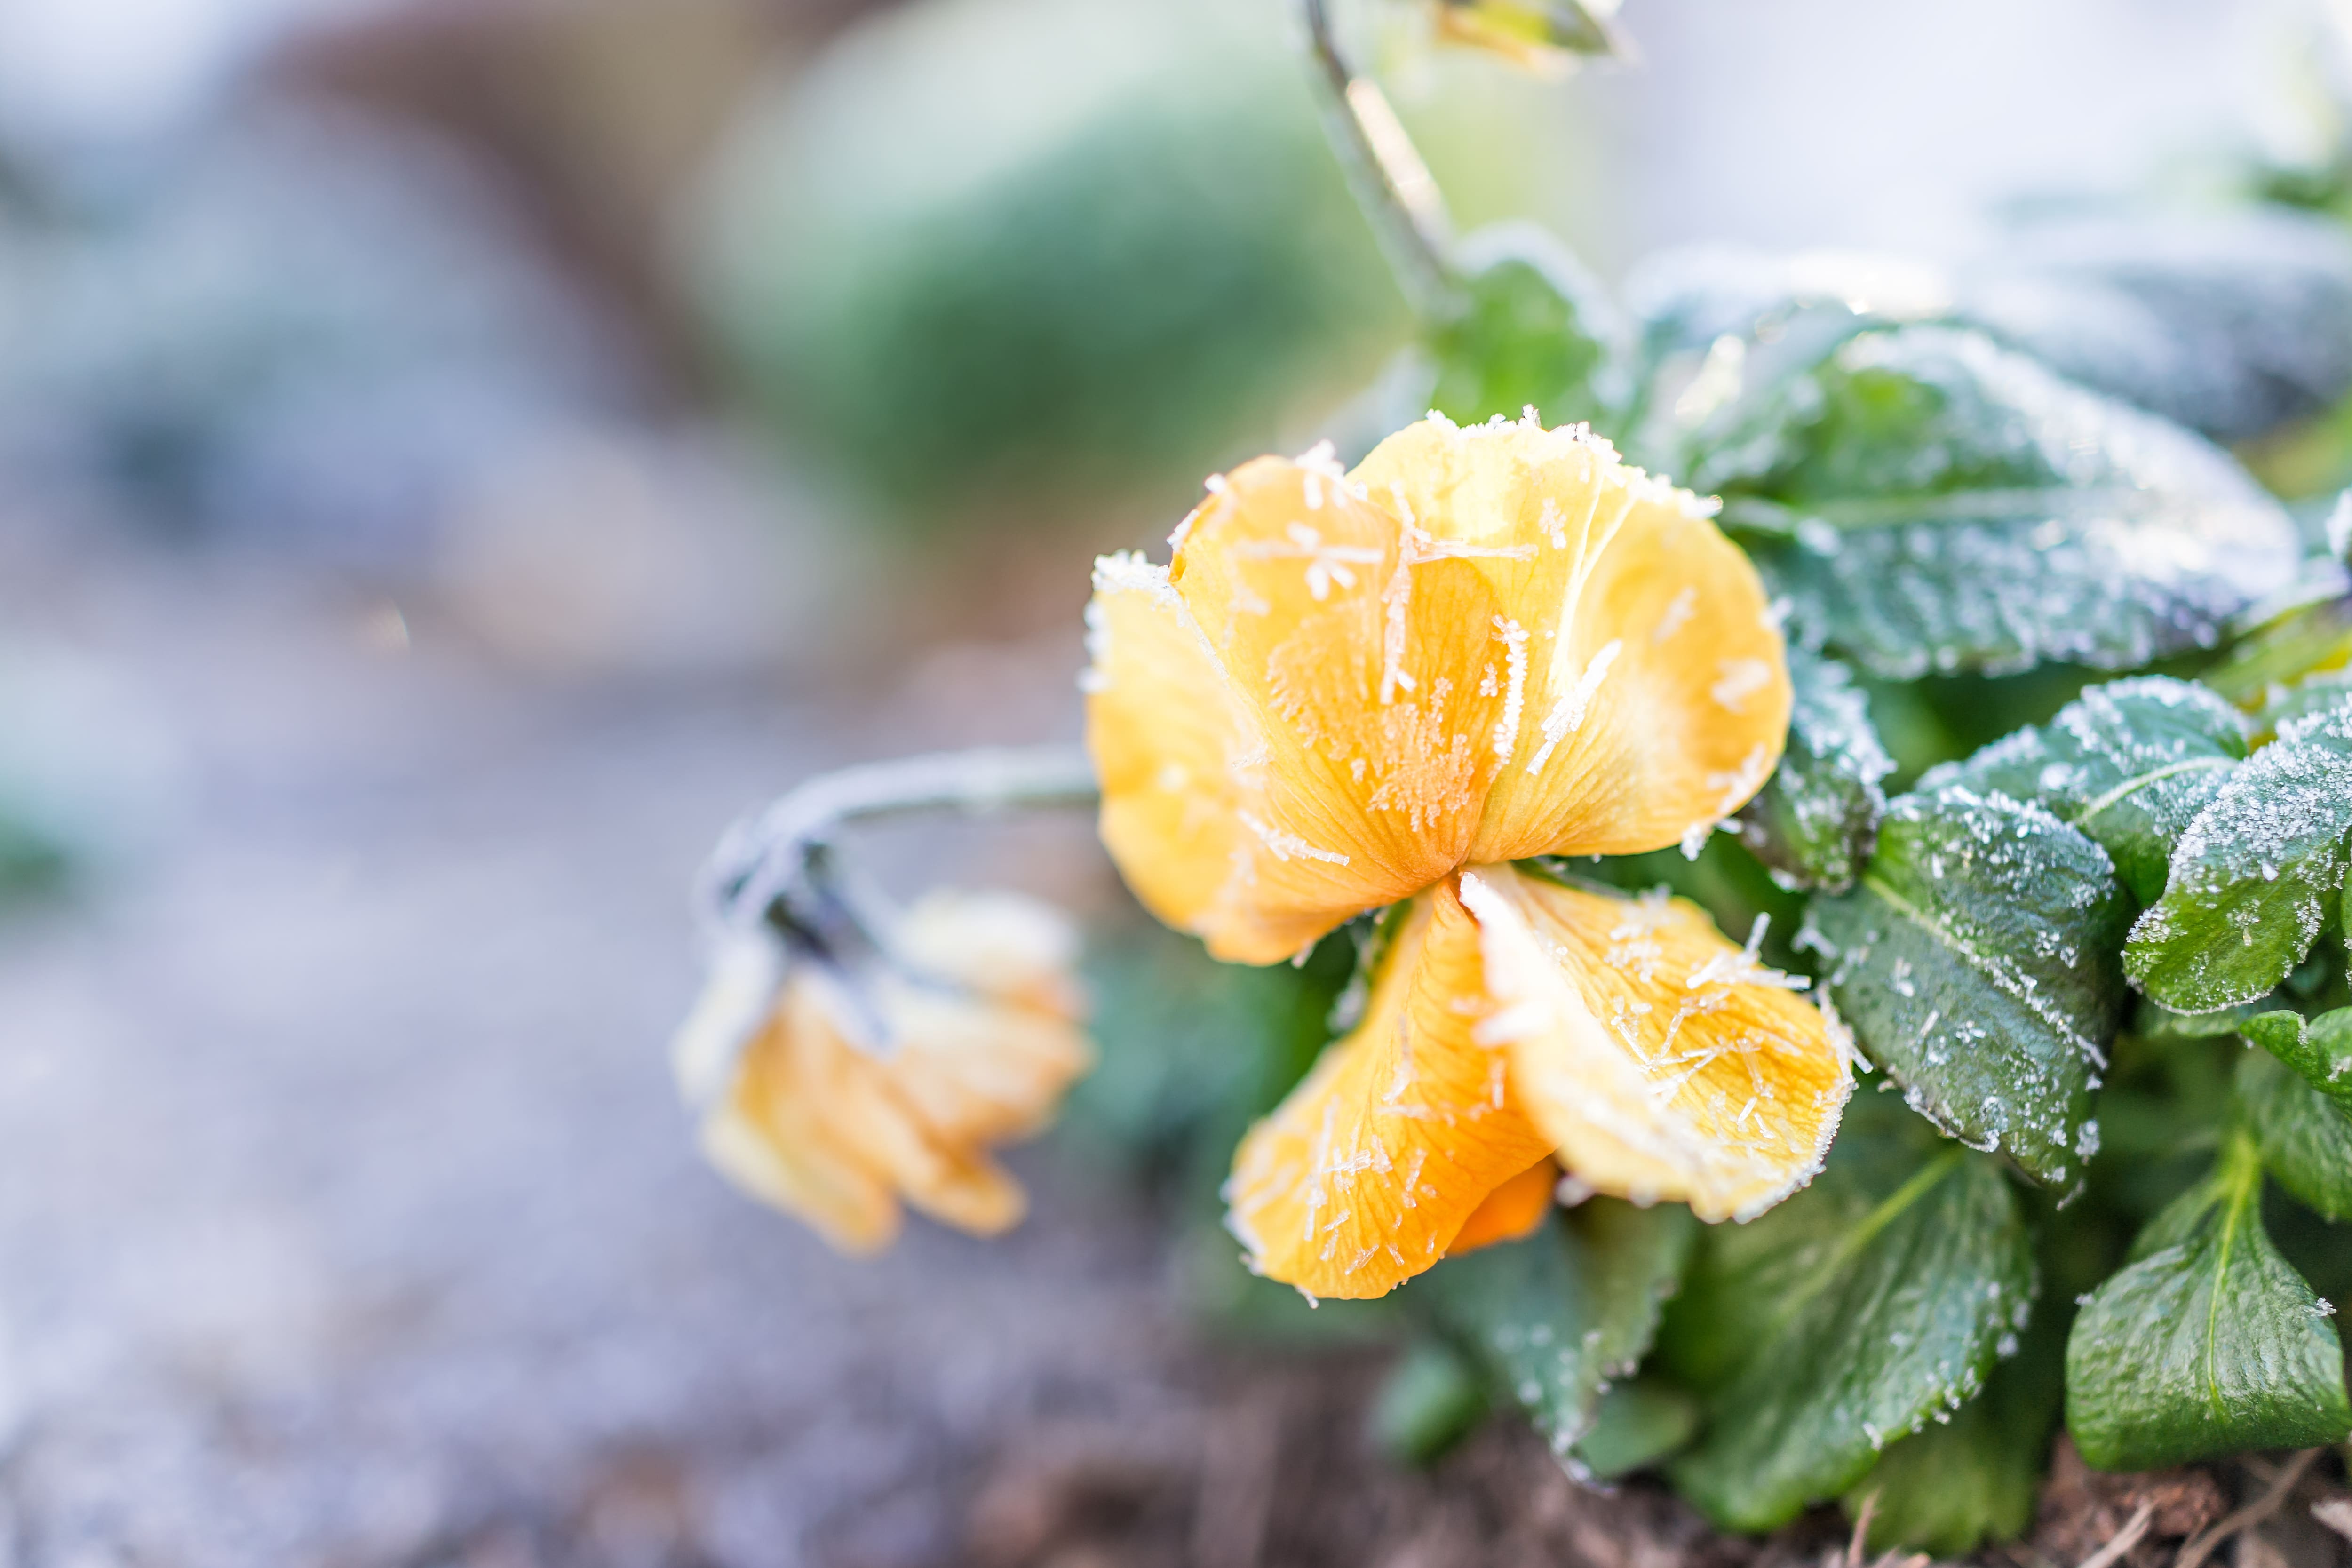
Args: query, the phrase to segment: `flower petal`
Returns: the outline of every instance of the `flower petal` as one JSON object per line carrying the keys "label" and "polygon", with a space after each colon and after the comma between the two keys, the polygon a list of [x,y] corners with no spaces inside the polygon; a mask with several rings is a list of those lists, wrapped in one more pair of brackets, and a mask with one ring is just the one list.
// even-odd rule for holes
{"label": "flower petal", "polygon": [[1632,900],[1570,888],[1502,865],[1463,872],[1461,899],[1478,921],[1487,989],[1500,1007],[1480,1027],[1482,1040],[1509,1049],[1513,1099],[1554,1142],[1563,1168],[1594,1190],[1640,1201],[1681,1200],[1706,1221],[1752,1217],[1810,1180],[1824,1158],[1852,1087],[1849,1050],[1832,1022],[1792,989],[1801,983],[1762,966],[1752,953],[1727,942],[1698,907],[1659,892]]}
{"label": "flower petal", "polygon": [[1104,838],[1139,897],[1168,922],[1202,935],[1218,957],[1260,963],[1284,959],[1352,915],[1412,896],[1469,860],[1651,850],[1704,833],[1759,789],[1778,760],[1790,705],[1784,654],[1754,570],[1687,495],[1619,464],[1605,441],[1527,426],[1463,429],[1433,418],[1389,438],[1350,476],[1325,459],[1258,459],[1233,472],[1180,529],[1165,572],[1127,554],[1097,565],[1088,732],[1104,785]]}
{"label": "flower petal", "polygon": [[1549,1156],[1496,1188],[1466,1220],[1447,1248],[1447,1257],[1458,1256],[1491,1245],[1520,1239],[1534,1232],[1553,1206],[1560,1172]]}
{"label": "flower petal", "polygon": [[1352,477],[1432,532],[1430,550],[1476,549],[1466,560],[1490,581],[1498,616],[1525,633],[1526,663],[1479,826],[1465,858],[1473,862],[1518,859],[1539,854],[1635,854],[1689,840],[1736,811],[1764,784],[1780,756],[1792,700],[1783,645],[1757,572],[1695,497],[1619,462],[1610,445],[1575,426],[1549,432],[1531,421],[1461,428],[1433,417],[1387,438]]}
{"label": "flower petal", "polygon": [[[1234,470],[1178,531],[1172,564],[1160,575],[1134,557],[1111,557],[1097,569],[1090,727],[1105,791],[1105,838],[1139,894],[1172,923],[1202,934],[1218,957],[1256,963],[1280,961],[1354,914],[1397,901],[1433,884],[1457,865],[1477,826],[1489,764],[1486,750],[1507,699],[1500,683],[1477,672],[1504,662],[1503,632],[1486,581],[1463,559],[1418,552],[1412,531],[1327,462],[1293,463],[1265,458]],[[1211,816],[1227,817],[1228,859],[1210,863]],[[1136,809],[1126,798],[1145,784],[1188,798]],[[1141,600],[1159,612],[1163,623],[1142,628]]]}
{"label": "flower petal", "polygon": [[1308,1076],[1243,1141],[1228,1188],[1229,1223],[1261,1272],[1321,1298],[1380,1297],[1438,1259],[1487,1198],[1548,1152],[1548,1141],[1507,1097],[1506,1056],[1473,1037],[1484,1005],[1477,928],[1447,886],[1413,903],[1381,966],[1362,1024],[1326,1051]]}
{"label": "flower petal", "polygon": [[900,1199],[942,1221],[981,1235],[1017,1224],[1026,1205],[1021,1188],[988,1154],[988,1146],[1030,1134],[1048,1120],[1062,1092],[1091,1065],[1091,1050],[1076,1024],[1080,1001],[1066,971],[1075,942],[1057,916],[1031,901],[1004,895],[934,894],[919,903],[894,934],[894,949],[919,975],[880,979],[871,998],[893,1036],[881,1050],[862,1049],[841,1025],[844,1008],[824,974],[805,968],[788,974],[774,1010],[745,1052],[731,1086],[705,1121],[701,1142],[715,1165],[751,1194],[807,1221],[844,1251],[867,1252],[887,1244],[898,1231]]}

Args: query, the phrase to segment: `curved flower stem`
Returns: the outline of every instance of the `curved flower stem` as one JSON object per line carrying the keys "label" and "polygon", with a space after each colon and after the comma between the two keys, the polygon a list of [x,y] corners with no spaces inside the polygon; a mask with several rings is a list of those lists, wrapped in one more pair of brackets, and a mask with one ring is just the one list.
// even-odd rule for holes
{"label": "curved flower stem", "polygon": [[811,778],[729,829],[707,864],[700,883],[706,909],[731,925],[788,921],[790,912],[779,908],[813,872],[823,879],[823,864],[840,828],[860,820],[939,811],[980,813],[1012,808],[1090,804],[1098,795],[1091,760],[1078,744],[1051,744],[1030,747],[971,749],[853,765]]}
{"label": "curved flower stem", "polygon": [[1434,178],[1376,82],[1354,70],[1340,49],[1331,22],[1328,0],[1301,0],[1302,15],[1320,87],[1325,130],[1402,292],[1424,322],[1438,323],[1458,315],[1465,304],[1460,279],[1452,262],[1453,226]]}
{"label": "curved flower stem", "polygon": [[731,1084],[737,1063],[771,1013],[790,967],[809,964],[826,977],[842,1022],[860,1047],[885,1052],[892,1043],[887,1020],[873,1001],[872,982],[885,969],[919,984],[947,984],[911,970],[890,952],[892,919],[880,900],[863,894],[834,850],[839,830],[857,821],[936,811],[975,812],[1088,804],[1099,795],[1091,762],[1080,746],[1066,744],[935,753],[847,767],[811,778],[727,830],[697,879],[697,899],[708,938],[709,975],[703,994],[673,1044],[673,1062],[682,1095],[690,1105],[707,1107]]}

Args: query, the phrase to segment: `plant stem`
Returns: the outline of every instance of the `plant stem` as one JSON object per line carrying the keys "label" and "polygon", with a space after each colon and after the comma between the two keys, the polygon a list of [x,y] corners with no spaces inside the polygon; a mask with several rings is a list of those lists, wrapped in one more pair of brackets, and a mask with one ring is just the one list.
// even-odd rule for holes
{"label": "plant stem", "polygon": [[1460,279],[1452,263],[1453,227],[1435,180],[1376,82],[1353,69],[1339,48],[1326,0],[1301,0],[1302,15],[1320,87],[1325,131],[1406,300],[1427,323],[1440,323],[1456,317],[1465,306]]}
{"label": "plant stem", "polygon": [[769,919],[830,846],[841,828],[856,821],[937,811],[982,813],[1014,807],[1084,805],[1098,797],[1092,763],[1082,746],[1067,743],[930,753],[846,767],[809,779],[729,830],[707,864],[700,883],[707,905],[731,924],[746,925]]}

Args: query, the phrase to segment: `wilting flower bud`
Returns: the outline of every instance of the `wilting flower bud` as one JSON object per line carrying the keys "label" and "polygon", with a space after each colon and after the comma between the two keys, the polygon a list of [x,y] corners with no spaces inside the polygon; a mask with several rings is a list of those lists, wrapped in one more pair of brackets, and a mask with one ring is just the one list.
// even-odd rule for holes
{"label": "wilting flower bud", "polygon": [[[994,1234],[1018,1222],[1026,1205],[1022,1188],[989,1154],[993,1146],[1030,1136],[1049,1122],[1064,1092],[1093,1063],[1083,1028],[1084,998],[1072,972],[1077,941],[1064,917],[1036,901],[1007,893],[929,893],[893,925],[882,945],[892,962],[854,981],[814,962],[783,963],[773,946],[724,956],[673,1049],[688,1096],[706,1104],[700,1141],[712,1163],[747,1192],[807,1222],[844,1251],[871,1252],[896,1237],[902,1202],[970,1233]],[[739,1052],[747,999],[767,1008]]]}

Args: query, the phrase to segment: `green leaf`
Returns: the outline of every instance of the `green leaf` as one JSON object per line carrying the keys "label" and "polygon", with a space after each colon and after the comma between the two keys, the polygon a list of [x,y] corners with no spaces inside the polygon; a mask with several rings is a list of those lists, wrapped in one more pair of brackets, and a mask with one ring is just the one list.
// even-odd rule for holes
{"label": "green leaf", "polygon": [[1549,426],[1582,421],[1606,426],[1629,395],[1622,322],[1604,289],[1558,240],[1532,224],[1496,225],[1470,237],[1462,247],[1468,300],[1465,313],[1435,329],[1429,343],[1438,371],[1429,405],[1466,425],[1499,415],[1515,419],[1532,405]]}
{"label": "green leaf", "polygon": [[2352,1219],[2352,1078],[2345,1081],[2346,1104],[2333,1100],[2264,1050],[2249,1050],[2239,1065],[2235,1091],[2267,1171],[2288,1193],[2330,1221]]}
{"label": "green leaf", "polygon": [[2269,998],[2210,1013],[2178,1014],[2142,995],[2136,1006],[2128,1032],[2152,1040],[2206,1039],[2242,1034],[2244,1025],[2274,1006]]}
{"label": "green leaf", "polygon": [[1946,1561],[1965,1557],[1988,1540],[2012,1541],[2031,1527],[2062,1403],[2063,1328],[2046,1310],[2036,1313],[2017,1353],[1995,1365],[1982,1392],[1954,1415],[1890,1447],[1867,1476],[1849,1489],[1842,1501],[1850,1517],[1859,1517],[1866,1499],[1872,1509],[1867,1545],[1880,1551],[1901,1547],[1927,1551]]}
{"label": "green leaf", "polygon": [[1945,1146],[1888,1191],[1837,1158],[1813,1186],[1746,1226],[1717,1228],[1673,1308],[1664,1345],[1672,1370],[1704,1391],[1712,1420],[1701,1444],[1671,1467],[1677,1487],[1722,1529],[1761,1531],[1787,1522],[1810,1503],[1841,1494],[1871,1468],[1883,1449],[1977,1394],[2004,1337],[2027,1321],[2032,1290],[2031,1249],[2013,1191],[1996,1163]]}
{"label": "green leaf", "polygon": [[2339,1008],[2308,1019],[2294,1011],[2282,1009],[2265,1012],[2242,1023],[2238,1031],[2299,1074],[2306,1082],[2348,1113],[2352,1113],[2352,1008]]}
{"label": "green leaf", "polygon": [[1564,1463],[1572,1463],[1575,1446],[1592,1428],[1601,1396],[1612,1380],[1629,1375],[1652,1344],[1662,1300],[1675,1287],[1697,1226],[1686,1208],[1670,1205],[1643,1209],[1612,1199],[1594,1198],[1570,1211],[1552,1215],[1536,1233],[1521,1240],[1492,1246],[1442,1262],[1414,1287],[1440,1323],[1460,1339],[1525,1412]]}
{"label": "green leaf", "polygon": [[1794,648],[1788,661],[1796,696],[1785,752],[1778,769],[1762,790],[1738,815],[1740,838],[1784,887],[1842,889],[1850,887],[1869,857],[1886,800],[1881,783],[1895,768],[1871,723],[1866,700],[1844,665]]}
{"label": "green leaf", "polygon": [[2089,1099],[2126,994],[2114,954],[2128,921],[2128,906],[2104,850],[2040,806],[1952,785],[1901,797],[1890,805],[1869,869],[1852,892],[1813,900],[1800,941],[1836,961],[1827,982],[1831,998],[1868,1057],[1901,1085],[1912,1108],[1975,1148],[2004,1151],[2040,1180],[2065,1184],[2097,1147]]}
{"label": "green leaf", "polygon": [[[1671,374],[1678,361],[1692,360],[1727,340],[1738,345],[1740,380],[1726,391],[1752,394],[1757,380],[1750,373],[1759,347],[1782,341],[1800,319],[1823,323],[1839,335],[1942,313],[1949,306],[1951,284],[1937,268],[1901,258],[1844,252],[1780,255],[1739,246],[1701,245],[1664,250],[1644,259],[1628,274],[1622,292],[1636,324],[1638,363],[1644,374]],[[1671,384],[1661,390],[1671,396],[1689,388]],[[1816,339],[1815,348],[1825,351],[1831,340]]]}
{"label": "green leaf", "polygon": [[1593,1425],[1578,1445],[1577,1453],[1595,1480],[1607,1483],[1652,1466],[1686,1446],[1698,1430],[1703,1416],[1699,1405],[1690,1394],[1657,1379],[1640,1379],[1612,1385],[1601,1399]]}
{"label": "green leaf", "polygon": [[1382,1451],[1402,1463],[1423,1467],[1434,1462],[1465,1437],[1485,1417],[1488,1410],[1487,1382],[1480,1369],[1444,1341],[1424,1338],[1416,1342],[1390,1371],[1374,1403],[1370,1423],[1372,1437]]}
{"label": "green leaf", "polygon": [[1724,521],[1756,535],[1751,552],[1771,585],[1791,602],[1791,628],[1802,640],[1849,654],[1874,675],[1908,679],[1934,670],[2014,671],[2055,659],[2119,669],[2216,642],[2235,615],[2290,580],[2301,553],[2294,521],[2224,453],[2189,431],[2062,380],[2037,363],[1971,331],[1922,325],[1855,335],[1696,455],[1681,477],[1696,489],[1725,497]]}
{"label": "green leaf", "polygon": [[2295,720],[2344,706],[2352,699],[2352,670],[2338,668],[2310,674],[2288,686],[2275,688],[2266,696],[2256,720],[2264,730],[2274,731]]}
{"label": "green leaf", "polygon": [[2247,753],[2244,724],[2236,708],[2197,683],[2163,677],[2141,677],[2088,688],[2045,725],[2018,731],[1959,763],[1943,764],[1921,778],[1923,791],[1954,783],[2040,803],[2105,848],[2126,885],[2142,903],[2154,901],[2164,890],[2172,847]]}
{"label": "green leaf", "polygon": [[2208,1012],[2250,1001],[2268,994],[2299,964],[2336,908],[2346,870],[2346,836],[2352,828],[2352,704],[2291,721],[2228,778],[2177,844],[2166,891],[2134,924],[2124,957],[2128,974],[2147,994],[2176,1012]]}
{"label": "green leaf", "polygon": [[2072,378],[2225,441],[2241,441],[2330,407],[2352,384],[2352,251],[2338,223],[2274,210],[2244,209],[2219,218],[2113,217],[2071,220],[2029,228],[2004,244],[1999,263],[1965,279],[1961,309],[1970,320]]}
{"label": "green leaf", "polygon": [[2251,1135],[2234,1134],[2212,1176],[2159,1215],[2135,1247],[2135,1260],[2096,1289],[2075,1321],[2067,1349],[2067,1421],[2084,1459],[2100,1469],[2137,1472],[2254,1449],[2304,1447],[2340,1441],[2352,1432],[2352,1404],[2347,1400],[2341,1344],[2327,1307],[2278,1253],[2263,1227],[2260,1211],[2263,1164]]}

